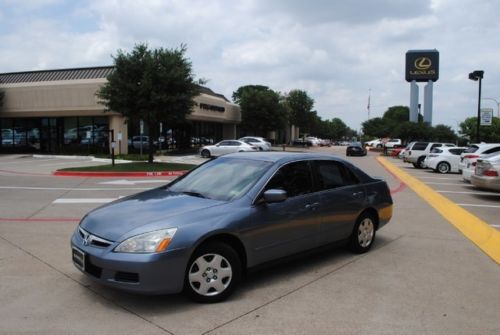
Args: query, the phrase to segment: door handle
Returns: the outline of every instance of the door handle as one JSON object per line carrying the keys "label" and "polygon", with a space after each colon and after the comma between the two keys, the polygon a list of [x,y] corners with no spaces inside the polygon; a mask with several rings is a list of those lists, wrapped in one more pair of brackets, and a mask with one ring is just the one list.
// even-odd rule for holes
{"label": "door handle", "polygon": [[316,207],[320,205],[318,204],[320,203],[316,202],[311,204],[306,204],[305,207],[306,209],[310,209],[312,210],[316,209]]}
{"label": "door handle", "polygon": [[358,192],[356,192],[352,193],[352,196],[356,198],[361,198],[364,194],[364,192],[362,191]]}

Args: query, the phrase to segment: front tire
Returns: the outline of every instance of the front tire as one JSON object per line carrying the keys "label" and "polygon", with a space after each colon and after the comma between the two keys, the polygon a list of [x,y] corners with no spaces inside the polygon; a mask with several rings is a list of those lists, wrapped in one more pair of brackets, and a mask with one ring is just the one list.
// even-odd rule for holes
{"label": "front tire", "polygon": [[349,248],[352,252],[360,254],[368,251],[371,247],[375,239],[376,233],[376,221],[372,214],[364,213],[357,220],[350,238]]}
{"label": "front tire", "polygon": [[192,256],[185,275],[184,292],[189,298],[197,302],[208,303],[213,303],[222,301],[230,296],[240,281],[242,272],[240,259],[235,250],[226,244],[218,242],[213,242],[201,246]]}

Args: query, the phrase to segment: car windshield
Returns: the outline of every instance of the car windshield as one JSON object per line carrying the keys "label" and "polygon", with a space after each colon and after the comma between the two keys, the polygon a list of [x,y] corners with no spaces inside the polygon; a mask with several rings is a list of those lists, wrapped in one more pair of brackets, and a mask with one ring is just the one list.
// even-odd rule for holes
{"label": "car windshield", "polygon": [[203,165],[198,168],[185,177],[172,184],[168,188],[171,192],[183,193],[204,198],[226,201],[231,201],[245,194],[268,169],[273,163],[246,159],[226,158],[219,158]]}

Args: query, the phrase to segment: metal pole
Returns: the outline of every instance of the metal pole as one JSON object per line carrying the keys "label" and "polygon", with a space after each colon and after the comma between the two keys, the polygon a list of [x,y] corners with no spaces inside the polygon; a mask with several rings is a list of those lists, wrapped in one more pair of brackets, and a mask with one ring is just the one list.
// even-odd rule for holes
{"label": "metal pole", "polygon": [[482,79],[483,78],[479,77],[479,85],[478,102],[477,121],[477,127],[476,142],[479,143],[480,143],[480,117],[481,99],[481,83]]}
{"label": "metal pole", "polygon": [[114,168],[115,164],[115,150],[114,133],[114,129],[111,129],[111,142],[112,146],[111,151],[112,165]]}

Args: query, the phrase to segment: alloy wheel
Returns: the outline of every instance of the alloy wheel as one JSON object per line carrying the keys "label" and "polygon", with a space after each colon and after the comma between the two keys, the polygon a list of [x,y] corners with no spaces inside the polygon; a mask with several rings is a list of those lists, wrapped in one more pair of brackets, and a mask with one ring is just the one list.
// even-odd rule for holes
{"label": "alloy wheel", "polygon": [[374,235],[375,229],[373,222],[370,218],[364,218],[361,222],[358,227],[358,242],[360,246],[364,248],[368,247],[372,243]]}

